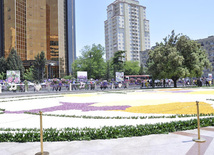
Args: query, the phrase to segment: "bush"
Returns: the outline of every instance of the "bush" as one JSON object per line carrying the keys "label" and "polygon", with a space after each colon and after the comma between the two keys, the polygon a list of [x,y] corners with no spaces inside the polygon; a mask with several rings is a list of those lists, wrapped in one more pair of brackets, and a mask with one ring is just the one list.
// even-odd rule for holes
{"label": "bush", "polygon": [[[180,131],[185,130],[189,130],[197,128],[197,119],[193,119],[195,120],[182,121],[166,123],[149,124],[143,125],[129,126],[125,126],[127,125],[111,127],[113,126],[98,128],[99,129],[93,128],[72,128],[56,129],[52,128],[48,129],[44,129],[43,134],[43,140],[46,141],[71,141],[103,139],[107,139],[127,137],[141,136],[153,134],[167,134],[165,133]],[[0,131],[5,131],[0,133],[0,142],[38,142],[40,139],[39,129],[25,129],[27,128],[19,129],[2,129],[1,127]],[[214,126],[214,118],[204,118],[200,120],[201,126],[202,127],[210,126]],[[11,133],[7,132],[9,131],[13,131]],[[14,131],[18,131],[19,132],[14,132]]]}
{"label": "bush", "polygon": [[73,78],[70,74],[69,76],[64,76],[63,79],[66,79],[71,80]]}
{"label": "bush", "polygon": [[1,74],[0,72],[0,80],[2,80],[6,79],[6,74],[2,72]]}

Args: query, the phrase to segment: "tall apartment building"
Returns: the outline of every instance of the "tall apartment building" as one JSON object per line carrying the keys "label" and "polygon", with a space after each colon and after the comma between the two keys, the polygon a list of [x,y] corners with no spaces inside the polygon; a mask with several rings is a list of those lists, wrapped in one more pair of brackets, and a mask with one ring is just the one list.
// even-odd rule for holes
{"label": "tall apartment building", "polygon": [[47,78],[49,73],[48,68],[52,70],[54,77],[62,77],[71,73],[72,72],[71,67],[72,62],[76,59],[75,27],[75,0],[0,0],[0,56],[7,58],[12,48],[14,48],[17,52],[23,61],[26,68],[30,66],[36,55],[44,50],[47,61],[46,70]]}
{"label": "tall apartment building", "polygon": [[210,36],[207,38],[196,40],[196,41],[201,44],[201,45],[206,51],[208,56],[208,60],[209,59],[212,66],[212,71],[210,71],[206,69],[205,68],[204,72],[203,76],[205,77],[208,77],[208,74],[211,73],[212,73],[213,78],[214,76],[214,36]]}
{"label": "tall apartment building", "polygon": [[133,61],[140,61],[140,51],[143,51],[147,49],[150,49],[150,37],[149,20],[146,19],[146,7],[139,5],[139,1],[137,0],[115,0],[114,2],[107,6],[107,19],[105,22],[105,40],[106,56],[106,60],[108,60],[112,57],[113,57],[115,52],[120,51],[126,51],[125,58],[124,60]]}

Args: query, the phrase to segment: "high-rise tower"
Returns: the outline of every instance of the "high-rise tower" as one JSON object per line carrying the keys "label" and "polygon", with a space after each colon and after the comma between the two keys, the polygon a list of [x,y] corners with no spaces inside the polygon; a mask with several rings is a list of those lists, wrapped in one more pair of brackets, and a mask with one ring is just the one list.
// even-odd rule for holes
{"label": "high-rise tower", "polygon": [[14,48],[17,52],[23,61],[25,66],[26,67],[30,66],[31,62],[33,61],[35,56],[42,51],[44,51],[46,56],[47,61],[46,68],[47,68],[46,73],[48,78],[48,66],[50,67],[54,75],[49,78],[56,77],[62,77],[71,73],[72,72],[71,67],[72,62],[76,59],[75,15],[75,0],[0,0],[0,56],[7,58],[12,48]]}
{"label": "high-rise tower", "polygon": [[126,51],[125,60],[140,61],[140,51],[143,51],[147,49],[150,49],[150,39],[149,20],[146,19],[146,7],[139,5],[139,1],[135,0],[116,0],[107,7],[107,19],[105,22],[105,37],[106,59],[108,60],[115,55],[113,54],[118,51]]}

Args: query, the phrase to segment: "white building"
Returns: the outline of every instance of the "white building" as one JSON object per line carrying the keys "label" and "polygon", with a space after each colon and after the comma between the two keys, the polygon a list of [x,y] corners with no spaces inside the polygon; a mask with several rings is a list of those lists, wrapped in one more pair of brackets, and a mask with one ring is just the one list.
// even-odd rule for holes
{"label": "white building", "polygon": [[114,2],[109,5],[108,4],[107,13],[107,19],[105,22],[105,40],[106,56],[106,60],[108,60],[112,57],[113,57],[115,52],[120,51],[126,51],[125,60],[130,61],[130,60],[135,61],[140,61],[140,51],[143,51],[147,49],[150,49],[150,37],[149,20],[146,19],[146,7],[139,5],[139,1],[137,0],[115,0]]}

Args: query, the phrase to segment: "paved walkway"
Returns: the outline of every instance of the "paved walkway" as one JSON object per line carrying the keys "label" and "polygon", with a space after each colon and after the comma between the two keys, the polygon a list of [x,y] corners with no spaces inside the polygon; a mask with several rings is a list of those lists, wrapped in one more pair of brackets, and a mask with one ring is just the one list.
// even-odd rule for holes
{"label": "paved walkway", "polygon": [[[152,135],[140,137],[125,138],[108,140],[78,141],[68,142],[44,142],[44,151],[48,151],[50,155],[131,155],[178,155],[200,155],[214,155],[214,127],[207,127],[201,129],[201,137],[206,139],[206,143],[199,143],[192,141],[192,138],[197,137],[197,129],[193,130],[171,133],[168,134]],[[0,155],[33,155],[40,151],[40,143],[0,143]]]}

